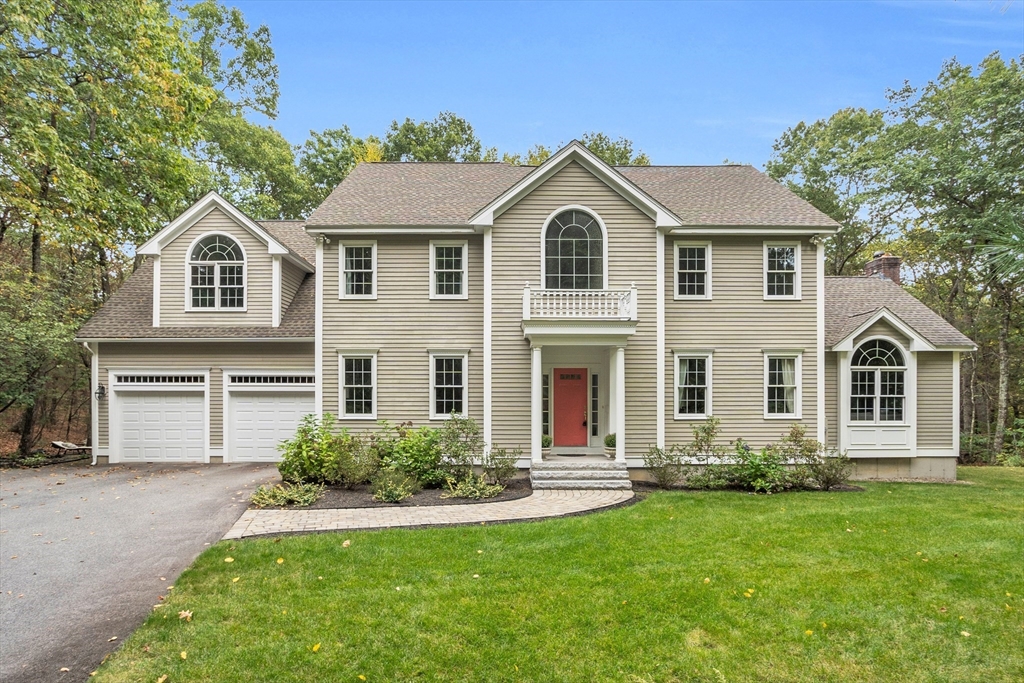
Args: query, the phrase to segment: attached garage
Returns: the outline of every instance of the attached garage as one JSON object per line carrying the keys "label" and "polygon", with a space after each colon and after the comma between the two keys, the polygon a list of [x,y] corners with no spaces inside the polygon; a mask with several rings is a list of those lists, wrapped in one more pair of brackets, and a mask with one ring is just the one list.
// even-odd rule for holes
{"label": "attached garage", "polygon": [[113,382],[112,417],[118,460],[129,462],[204,462],[206,458],[207,438],[206,376],[201,374],[148,375],[148,374],[116,374]]}
{"label": "attached garage", "polygon": [[242,462],[272,462],[280,460],[279,442],[293,437],[303,416],[315,412],[315,395],[312,387],[314,380],[312,374],[266,375],[227,373],[227,403],[225,433],[225,461]]}

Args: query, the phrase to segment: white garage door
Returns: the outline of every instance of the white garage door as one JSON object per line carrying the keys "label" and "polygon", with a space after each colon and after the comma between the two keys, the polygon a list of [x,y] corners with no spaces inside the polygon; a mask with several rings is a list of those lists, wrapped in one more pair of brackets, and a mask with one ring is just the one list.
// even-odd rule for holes
{"label": "white garage door", "polygon": [[203,393],[169,392],[119,392],[117,399],[118,423],[120,427],[119,451],[120,460],[154,462],[161,461],[180,462],[204,460],[205,424],[205,402]]}
{"label": "white garage door", "polygon": [[277,446],[282,440],[293,438],[302,416],[315,412],[313,393],[301,392],[232,392],[229,403],[228,427],[230,431],[227,444],[230,461],[276,461],[281,458]]}

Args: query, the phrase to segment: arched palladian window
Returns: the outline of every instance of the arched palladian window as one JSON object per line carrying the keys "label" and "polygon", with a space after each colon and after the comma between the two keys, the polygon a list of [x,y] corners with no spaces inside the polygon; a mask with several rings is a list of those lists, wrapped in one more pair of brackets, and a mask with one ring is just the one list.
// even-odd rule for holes
{"label": "arched palladian window", "polygon": [[852,355],[851,370],[850,421],[864,423],[903,422],[904,418],[906,365],[903,353],[894,343],[883,339],[872,339],[861,344]]}
{"label": "arched palladian window", "polygon": [[558,214],[549,222],[545,235],[545,289],[602,289],[604,285],[604,255],[603,230],[597,219],[586,212],[578,209],[569,209]]}
{"label": "arched palladian window", "polygon": [[245,308],[244,254],[239,244],[229,237],[221,234],[212,234],[202,238],[194,245],[189,256],[190,274],[190,293],[191,309],[238,309]]}

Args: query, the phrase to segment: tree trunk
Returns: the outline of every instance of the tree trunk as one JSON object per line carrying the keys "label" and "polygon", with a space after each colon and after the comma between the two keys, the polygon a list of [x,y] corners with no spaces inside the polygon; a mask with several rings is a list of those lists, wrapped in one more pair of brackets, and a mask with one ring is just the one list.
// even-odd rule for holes
{"label": "tree trunk", "polygon": [[28,406],[24,410],[19,428],[20,432],[19,445],[19,455],[26,456],[30,455],[35,442],[36,403],[34,402]]}
{"label": "tree trunk", "polygon": [[1003,308],[1000,325],[998,343],[998,389],[995,431],[993,439],[993,451],[995,455],[1002,452],[1004,442],[1008,402],[1009,374],[1009,344],[1008,340],[1011,324],[1013,297],[1008,287],[1004,285],[999,288],[1000,298]]}
{"label": "tree trunk", "polygon": [[31,271],[32,275],[38,275],[41,269],[41,232],[38,224],[33,224],[31,236]]}
{"label": "tree trunk", "polygon": [[110,272],[108,257],[105,249],[96,242],[95,247],[97,251],[99,268],[100,268],[100,281],[102,297],[102,301],[106,302],[109,298],[111,293]]}

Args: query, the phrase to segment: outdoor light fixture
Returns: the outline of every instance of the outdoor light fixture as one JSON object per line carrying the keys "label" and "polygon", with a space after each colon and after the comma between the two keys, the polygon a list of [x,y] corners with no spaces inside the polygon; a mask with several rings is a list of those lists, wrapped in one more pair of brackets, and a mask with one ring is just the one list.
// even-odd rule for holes
{"label": "outdoor light fixture", "polygon": [[105,386],[101,384],[99,384],[96,390],[95,395],[98,400],[103,400],[107,394]]}

